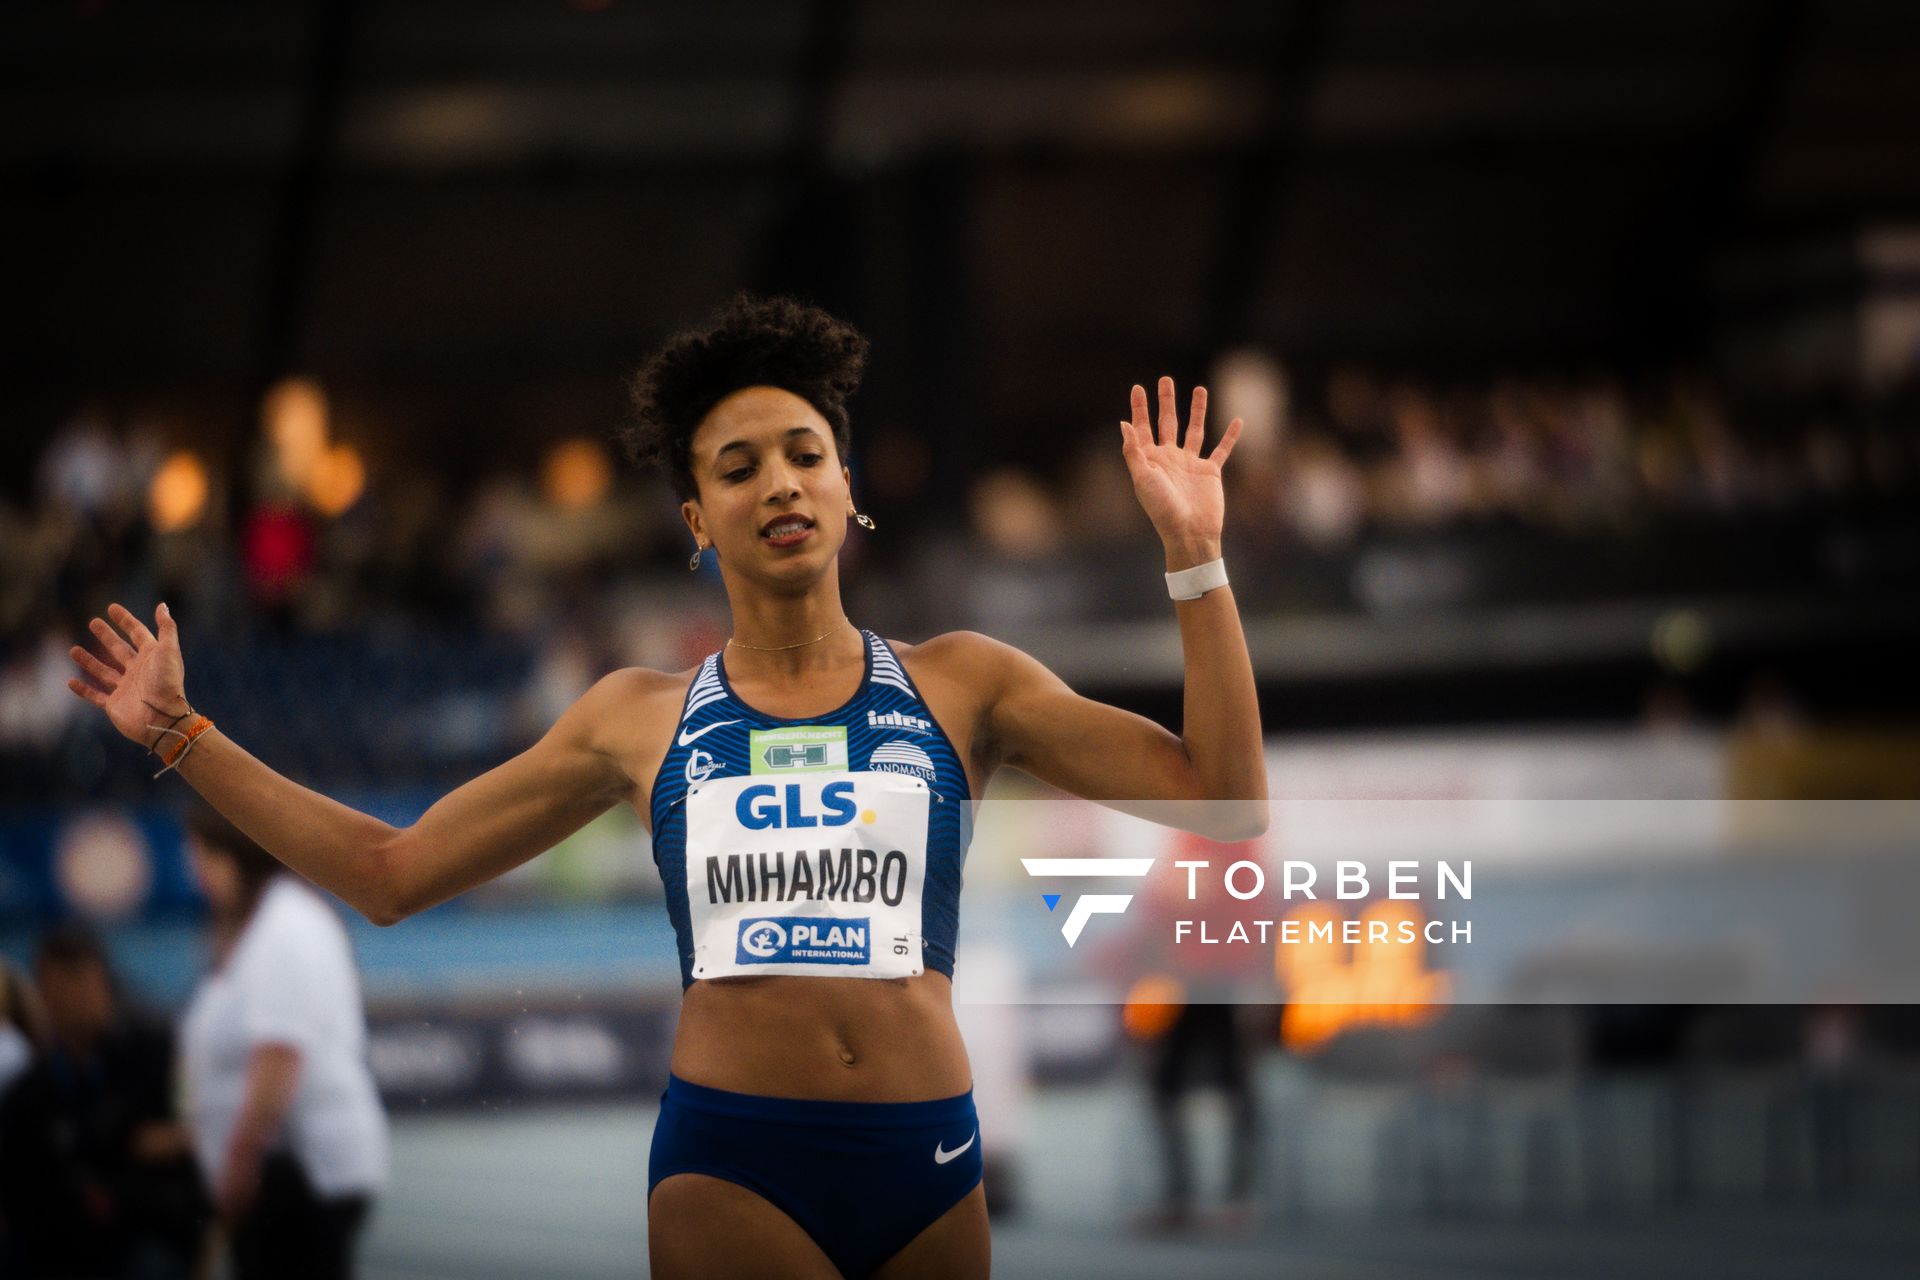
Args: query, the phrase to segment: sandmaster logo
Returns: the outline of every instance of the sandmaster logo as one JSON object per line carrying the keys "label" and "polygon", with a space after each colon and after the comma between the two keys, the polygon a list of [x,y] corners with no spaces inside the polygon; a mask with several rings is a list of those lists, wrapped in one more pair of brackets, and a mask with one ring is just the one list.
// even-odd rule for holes
{"label": "sandmaster logo", "polygon": [[[1038,878],[1068,877],[1081,878],[1145,877],[1155,860],[1149,858],[1025,858],[1021,860],[1029,875]],[[1098,914],[1118,914],[1124,912],[1132,899],[1133,894],[1084,894],[1075,899],[1062,925],[1061,931],[1070,948],[1076,943],[1091,916]],[[1056,909],[1063,895],[1047,892],[1042,897],[1050,912]]]}

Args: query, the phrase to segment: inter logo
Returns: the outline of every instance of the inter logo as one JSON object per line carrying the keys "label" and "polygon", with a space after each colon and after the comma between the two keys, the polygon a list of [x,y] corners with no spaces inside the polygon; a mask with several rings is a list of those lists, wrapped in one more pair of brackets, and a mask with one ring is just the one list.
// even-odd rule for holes
{"label": "inter logo", "polygon": [[868,727],[878,729],[885,728],[923,734],[931,733],[933,726],[929,720],[903,713],[870,711],[866,714]]}

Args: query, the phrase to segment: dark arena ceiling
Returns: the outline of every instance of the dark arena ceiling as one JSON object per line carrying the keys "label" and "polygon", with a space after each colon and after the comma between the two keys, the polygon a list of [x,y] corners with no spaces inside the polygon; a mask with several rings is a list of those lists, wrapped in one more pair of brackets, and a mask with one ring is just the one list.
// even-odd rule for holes
{"label": "dark arena ceiling", "polygon": [[1131,382],[1167,370],[1192,378],[1225,346],[1259,341],[1307,370],[1346,360],[1437,371],[1528,362],[1628,365],[1697,355],[1715,322],[1705,281],[1730,246],[1912,219],[1920,209],[1920,5],[1759,0],[1197,3],[1193,0],[719,1],[681,5],[620,0],[161,5],[75,0],[0,10],[0,255],[8,297],[0,355],[11,434],[29,445],[84,395],[174,397],[216,434],[244,432],[257,388],[290,369],[385,406],[420,447],[478,449],[617,418],[621,379],[652,342],[741,286],[797,291],[846,312],[874,335],[876,367],[861,412],[915,428],[970,431],[999,453],[1036,452],[1049,432],[1103,425]]}

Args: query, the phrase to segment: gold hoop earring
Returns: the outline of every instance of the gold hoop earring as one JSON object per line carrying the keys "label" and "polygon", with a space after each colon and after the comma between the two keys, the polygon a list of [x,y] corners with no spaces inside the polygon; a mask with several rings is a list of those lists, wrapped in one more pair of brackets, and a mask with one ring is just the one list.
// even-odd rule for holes
{"label": "gold hoop earring", "polygon": [[856,511],[852,513],[853,518],[857,524],[870,531],[874,530],[877,527],[874,521],[869,515]]}

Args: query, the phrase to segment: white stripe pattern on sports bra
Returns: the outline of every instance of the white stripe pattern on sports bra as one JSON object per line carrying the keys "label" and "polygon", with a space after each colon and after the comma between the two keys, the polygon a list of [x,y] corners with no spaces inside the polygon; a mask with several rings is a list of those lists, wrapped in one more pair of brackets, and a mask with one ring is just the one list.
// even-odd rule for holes
{"label": "white stripe pattern on sports bra", "polygon": [[700,673],[690,687],[685,715],[690,716],[704,706],[724,698],[727,694],[721,683],[718,667],[718,655],[709,655],[702,666]]}
{"label": "white stripe pattern on sports bra", "polygon": [[896,740],[876,746],[871,753],[870,760],[872,764],[896,764],[924,770],[930,775],[936,770],[934,763],[927,753],[918,746]]}
{"label": "white stripe pattern on sports bra", "polygon": [[910,695],[914,692],[897,660],[891,651],[877,635],[869,633],[872,664],[872,678],[874,682],[888,685]]}

